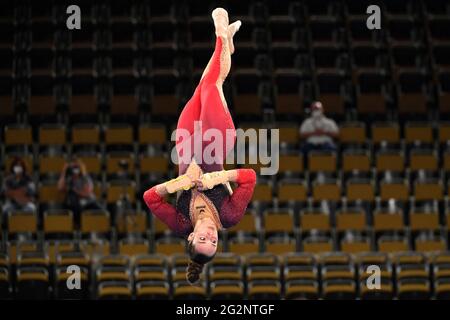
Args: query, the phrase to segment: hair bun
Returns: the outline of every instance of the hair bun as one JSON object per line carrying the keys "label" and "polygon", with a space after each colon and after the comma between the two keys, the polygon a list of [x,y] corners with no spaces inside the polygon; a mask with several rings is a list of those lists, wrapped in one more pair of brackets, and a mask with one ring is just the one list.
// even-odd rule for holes
{"label": "hair bun", "polygon": [[187,268],[187,272],[186,276],[187,280],[190,284],[194,284],[199,281],[200,277],[200,275],[203,269],[203,265],[193,261],[190,261]]}

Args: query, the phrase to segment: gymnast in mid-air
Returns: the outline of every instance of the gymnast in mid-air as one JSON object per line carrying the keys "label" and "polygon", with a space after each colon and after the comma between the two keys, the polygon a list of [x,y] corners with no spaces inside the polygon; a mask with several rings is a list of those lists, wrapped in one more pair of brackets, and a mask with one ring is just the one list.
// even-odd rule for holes
{"label": "gymnast in mid-air", "polygon": [[[187,238],[190,260],[187,270],[187,280],[192,284],[198,282],[204,265],[213,259],[216,253],[218,244],[218,231],[236,225],[241,219],[253,194],[256,178],[255,170],[243,169],[225,170],[223,165],[227,155],[235,146],[235,128],[221,87],[230,70],[231,64],[231,56],[234,52],[233,37],[242,24],[239,20],[229,25],[228,12],[220,7],[211,12],[215,28],[216,41],[214,52],[202,75],[201,79],[193,95],[182,111],[177,124],[176,146],[179,174],[178,178],[154,186],[144,193],[144,200],[152,213],[178,235]],[[202,134],[209,129],[219,130],[223,137],[232,132],[232,143],[227,143],[227,139],[223,138],[220,152],[215,152],[214,161],[204,161],[204,155],[195,150],[204,150],[208,143],[194,137]],[[164,196],[170,193],[177,193],[176,205],[172,206],[164,200]],[[189,133],[188,139],[177,133],[181,130]],[[229,182],[237,183],[237,188],[232,190]],[[193,143],[202,143],[201,148],[196,148]],[[184,148],[189,143],[192,148]],[[187,156],[182,152],[190,152]]]}

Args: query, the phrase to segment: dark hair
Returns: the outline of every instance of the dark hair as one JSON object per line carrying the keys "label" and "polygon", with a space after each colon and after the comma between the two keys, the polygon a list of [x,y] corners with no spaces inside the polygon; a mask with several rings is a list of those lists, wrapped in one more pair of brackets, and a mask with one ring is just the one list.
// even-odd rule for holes
{"label": "dark hair", "polygon": [[18,157],[14,157],[14,158],[11,163],[9,169],[10,173],[13,173],[13,169],[16,165],[20,165],[23,169],[23,175],[26,175],[27,173],[27,168],[25,162],[22,158]]}
{"label": "dark hair", "polygon": [[204,254],[199,253],[195,251],[195,247],[191,240],[188,244],[188,251],[191,259],[188,265],[187,270],[186,276],[187,280],[190,284],[194,284],[198,282],[200,278],[200,274],[202,273],[204,265],[209,262],[214,258],[215,254],[208,256]]}

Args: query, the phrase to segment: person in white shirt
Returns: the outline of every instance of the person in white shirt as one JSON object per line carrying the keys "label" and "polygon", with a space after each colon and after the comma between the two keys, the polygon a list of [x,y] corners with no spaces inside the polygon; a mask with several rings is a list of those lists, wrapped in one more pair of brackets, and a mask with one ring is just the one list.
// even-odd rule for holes
{"label": "person in white shirt", "polygon": [[339,129],[334,120],[328,118],[324,115],[322,103],[318,101],[312,103],[311,108],[311,116],[303,122],[300,128],[300,135],[304,142],[302,148],[305,158],[309,152],[313,150],[334,151],[336,150],[336,146],[334,142],[334,139],[338,138],[339,133]]}

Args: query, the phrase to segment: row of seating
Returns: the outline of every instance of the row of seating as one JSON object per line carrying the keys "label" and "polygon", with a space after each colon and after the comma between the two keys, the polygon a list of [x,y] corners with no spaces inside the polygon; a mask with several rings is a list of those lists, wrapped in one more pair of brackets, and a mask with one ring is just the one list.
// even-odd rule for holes
{"label": "row of seating", "polygon": [[[175,126],[165,126],[161,124],[155,124],[141,125],[137,128],[125,123],[112,124],[103,126],[90,123],[73,124],[69,129],[61,124],[43,124],[33,127],[29,125],[9,125],[4,128],[3,141],[5,146],[18,145],[30,145],[36,142],[43,146],[61,146],[71,143],[75,145],[97,145],[103,143],[107,145],[130,145],[136,142],[140,145],[164,145],[170,142],[168,131],[175,130]],[[403,141],[408,144],[419,142],[423,144],[432,144],[438,142],[444,145],[450,138],[450,124],[444,121],[439,122],[408,122],[403,127],[394,122],[377,122],[372,124],[369,129],[363,122],[339,122],[340,130],[339,142],[344,145],[353,144],[360,145],[370,143],[378,145],[382,143],[399,144]],[[299,124],[291,122],[283,122],[266,125],[260,123],[242,121],[237,123],[237,127],[244,130],[265,128],[280,129],[280,143],[299,144]]]}
{"label": "row of seating", "polygon": [[[413,209],[407,214],[398,206],[392,210],[385,208],[379,208],[373,211],[373,215],[368,215],[363,208],[342,208],[331,214],[318,208],[302,209],[298,215],[291,209],[267,209],[260,215],[254,210],[250,210],[242,218],[239,224],[224,232],[219,245],[224,250],[243,253],[265,251],[273,252],[294,251],[305,251],[309,252],[339,250],[350,252],[357,252],[378,249],[382,251],[410,250],[414,248],[420,251],[429,251],[444,250],[447,246],[447,234],[450,229],[448,214],[443,215],[434,210]],[[87,239],[94,236],[106,239],[126,240],[127,235],[136,235],[140,239],[147,239],[151,242],[143,241],[137,248],[144,252],[166,252],[172,250],[185,253],[185,245],[172,236],[166,225],[154,217],[149,218],[147,212],[132,210],[119,211],[113,217],[108,211],[98,210],[83,211],[79,223],[75,223],[71,210],[52,209],[44,211],[39,217],[36,213],[13,211],[4,216],[1,225],[2,239]]]}
{"label": "row of seating", "polygon": [[[35,253],[22,253],[12,271],[6,255],[0,261],[2,298],[75,298],[130,299],[135,298],[172,299],[231,299],[241,298],[258,299],[356,299],[427,299],[431,298],[448,299],[449,295],[448,282],[449,257],[447,252],[437,253],[428,257],[417,253],[404,252],[389,256],[377,253],[364,253],[354,256],[335,253],[326,253],[317,257],[310,254],[297,254],[287,253],[279,257],[269,254],[252,254],[242,258],[232,254],[218,254],[214,261],[207,266],[204,278],[198,286],[190,286],[185,279],[185,270],[188,259],[183,255],[173,255],[170,259],[157,255],[141,255],[132,260],[125,256],[116,255],[100,257],[94,265],[88,256],[80,252],[68,252],[58,254],[57,263],[51,268],[45,254]],[[80,269],[80,290],[70,290],[67,285],[70,274],[68,267],[75,264]],[[373,281],[373,275],[379,275],[379,280]],[[14,278],[10,272],[15,270]]]}

